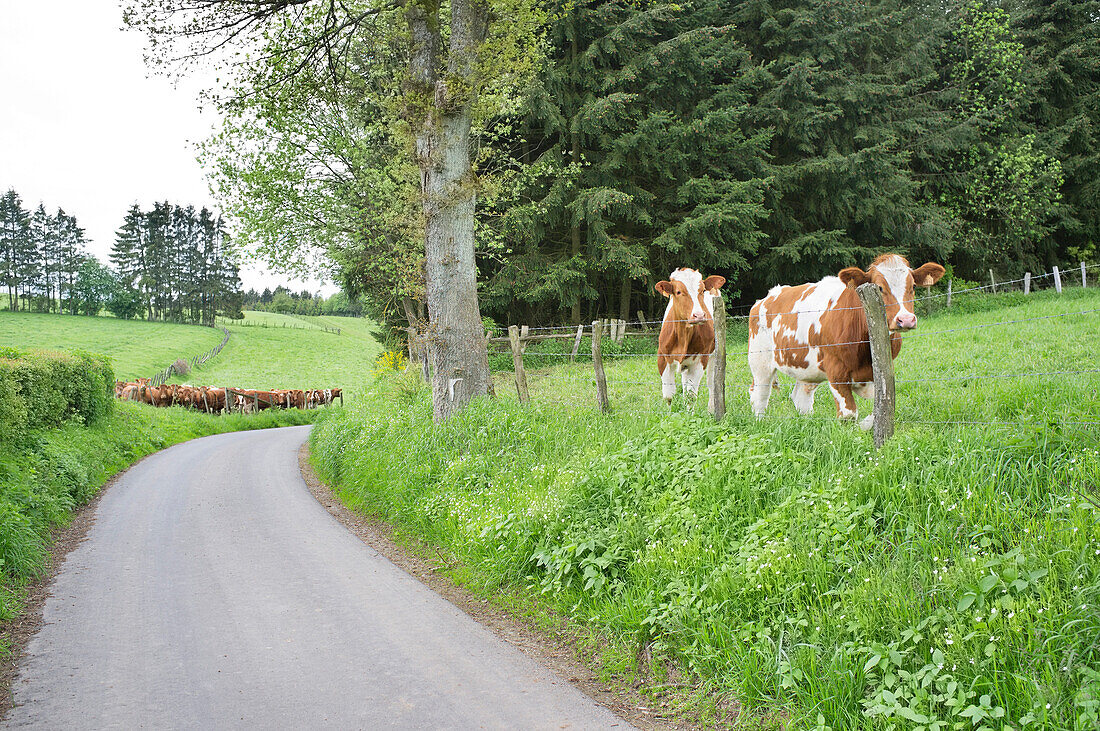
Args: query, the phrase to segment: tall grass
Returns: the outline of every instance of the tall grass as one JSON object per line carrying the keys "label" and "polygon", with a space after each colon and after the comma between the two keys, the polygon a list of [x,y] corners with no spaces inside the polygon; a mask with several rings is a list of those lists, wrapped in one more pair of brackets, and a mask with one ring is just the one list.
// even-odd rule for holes
{"label": "tall grass", "polygon": [[[756,420],[731,386],[729,417],[717,425],[695,404],[662,405],[652,361],[624,356],[607,366],[615,411],[605,416],[594,410],[586,364],[535,369],[530,407],[514,403],[506,374],[497,383],[498,400],[479,402],[446,424],[432,425],[427,396],[406,386],[379,389],[403,397],[400,409],[382,395],[322,420],[312,436],[315,462],[348,503],[450,551],[465,566],[463,578],[484,590],[521,592],[606,633],[616,658],[658,675],[671,667],[687,673],[715,694],[729,693],[751,708],[782,711],[793,728],[988,728],[1093,729],[1100,721],[1100,430],[1062,422],[1100,419],[1097,375],[913,382],[918,379],[1096,368],[1096,315],[964,330],[975,325],[1100,307],[1100,294],[1079,291],[1062,297],[1037,295],[1002,309],[924,319],[921,332],[959,331],[909,340],[899,359],[899,434],[881,450],[873,451],[868,434],[834,420],[835,408],[820,394],[815,419],[797,418],[788,400],[776,395],[770,419]],[[748,377],[744,364],[731,362],[731,384]],[[945,421],[1002,421],[1004,425],[920,423]]]}

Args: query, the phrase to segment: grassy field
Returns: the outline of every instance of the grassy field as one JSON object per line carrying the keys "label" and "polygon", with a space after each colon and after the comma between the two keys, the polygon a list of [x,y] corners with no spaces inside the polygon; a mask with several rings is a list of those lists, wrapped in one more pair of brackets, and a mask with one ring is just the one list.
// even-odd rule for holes
{"label": "grassy field", "polygon": [[58,350],[81,349],[110,356],[117,379],[128,379],[151,376],[176,359],[202,353],[219,343],[223,336],[220,330],[197,326],[139,321],[126,321],[113,318],[0,311],[0,343],[16,347]]}
{"label": "grassy field", "polygon": [[312,435],[315,463],[350,505],[385,519],[454,558],[455,577],[491,596],[564,615],[606,637],[605,670],[638,674],[652,684],[680,689],[717,715],[741,703],[743,724],[825,729],[1100,729],[1100,427],[1071,422],[1100,420],[1100,376],[1098,363],[1100,312],[1037,320],[1062,313],[1100,309],[1100,291],[960,298],[957,310],[925,318],[904,345],[898,364],[898,436],[875,452],[869,434],[836,421],[833,401],[822,388],[813,418],[797,417],[784,389],[774,395],[767,420],[753,419],[747,403],[744,324],[730,336],[729,417],[717,425],[702,412],[706,403],[662,405],[653,357],[624,353],[606,363],[613,413],[596,412],[590,364],[567,365],[559,353],[529,354],[533,406],[519,407],[509,373],[497,374],[497,400],[480,402],[444,425],[432,426],[427,392],[405,376],[379,381],[370,398],[322,420]]}
{"label": "grassy field", "polygon": [[[356,395],[364,389],[381,348],[374,336],[378,326],[366,319],[345,317],[307,317],[248,311],[245,322],[255,326],[229,325],[230,341],[219,355],[191,374],[174,377],[173,382],[248,388],[344,388],[345,395]],[[187,325],[119,320],[115,318],[0,312],[0,342],[21,348],[82,349],[110,356],[117,378],[126,380],[151,376],[178,358],[199,354],[218,344],[223,336],[221,330]],[[340,335],[323,331],[321,327],[340,328]]]}
{"label": "grassy field", "polygon": [[[378,326],[366,319],[343,317],[307,317],[248,311],[245,322],[267,325],[267,327],[227,325],[232,337],[218,356],[190,375],[173,378],[174,382],[248,388],[343,388],[346,397],[362,393],[371,378],[370,373],[381,347],[374,336]],[[321,330],[317,325],[340,328],[340,335]]]}

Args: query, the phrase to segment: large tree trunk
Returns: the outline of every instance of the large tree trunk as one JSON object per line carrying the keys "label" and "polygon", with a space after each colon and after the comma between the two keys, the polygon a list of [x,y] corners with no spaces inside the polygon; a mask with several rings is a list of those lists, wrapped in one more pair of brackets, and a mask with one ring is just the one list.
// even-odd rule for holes
{"label": "large tree trunk", "polygon": [[478,304],[474,239],[475,186],[470,162],[470,139],[472,95],[468,90],[448,88],[448,78],[456,81],[455,87],[469,86],[478,47],[484,39],[488,20],[487,10],[478,0],[451,0],[451,32],[447,79],[438,77],[436,60],[440,46],[438,7],[433,0],[425,0],[406,11],[414,46],[410,66],[410,115],[416,131],[416,151],[421,172],[425,234],[425,280],[429,322],[427,339],[432,367],[433,414],[436,421],[446,420],[474,397],[488,395],[489,379],[487,352]]}

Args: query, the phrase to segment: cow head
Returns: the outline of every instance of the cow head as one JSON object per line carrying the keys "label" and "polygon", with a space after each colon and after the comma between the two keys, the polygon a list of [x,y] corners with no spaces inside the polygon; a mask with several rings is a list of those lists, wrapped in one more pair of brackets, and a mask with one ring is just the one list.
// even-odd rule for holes
{"label": "cow head", "polygon": [[712,319],[712,314],[704,294],[715,294],[726,282],[724,277],[713,275],[704,279],[699,271],[688,268],[675,270],[670,276],[670,280],[658,282],[654,287],[657,291],[670,299],[669,309],[666,313],[666,320],[671,314],[672,320],[685,321],[690,325]]}
{"label": "cow head", "polygon": [[887,320],[891,331],[915,329],[917,323],[917,318],[912,308],[915,286],[930,287],[942,277],[945,272],[944,266],[933,263],[927,263],[916,269],[911,269],[907,260],[902,256],[895,254],[886,254],[877,258],[866,272],[856,267],[849,267],[839,272],[839,278],[848,286],[854,288],[870,282],[878,285],[883,294],[887,313]]}

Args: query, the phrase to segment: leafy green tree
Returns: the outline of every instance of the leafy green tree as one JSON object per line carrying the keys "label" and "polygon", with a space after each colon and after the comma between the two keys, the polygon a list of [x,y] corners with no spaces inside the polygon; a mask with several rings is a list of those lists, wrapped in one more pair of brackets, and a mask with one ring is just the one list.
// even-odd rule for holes
{"label": "leafy green tree", "polygon": [[72,292],[70,296],[75,304],[75,309],[82,314],[91,316],[98,315],[120,287],[119,282],[114,273],[93,257],[84,257],[80,265]]}
{"label": "leafy green tree", "polygon": [[1059,255],[1075,260],[1100,261],[1096,243],[1100,238],[1100,72],[1100,0],[1025,0],[1012,20],[1031,71],[1029,103],[1025,111],[1027,120],[1035,127],[1037,142],[1034,146],[1049,151],[1060,163],[1063,178],[1060,190],[1062,204],[1056,211],[1053,234]]}
{"label": "leafy green tree", "polygon": [[974,123],[974,139],[947,167],[955,174],[942,187],[940,197],[957,220],[958,258],[974,272],[993,266],[1006,274],[1018,275],[1054,258],[1053,230],[1063,182],[1062,164],[1043,149],[1024,114],[1029,93],[1027,64],[1023,45],[1011,27],[1008,11],[986,0],[965,0],[955,15],[946,73],[960,94],[957,115]]}
{"label": "leafy green tree", "polygon": [[[471,158],[471,130],[476,121],[510,104],[510,93],[533,67],[535,30],[543,17],[538,5],[527,0],[452,0],[447,5],[429,0],[411,0],[399,8],[407,33],[401,53],[401,117],[419,169],[421,186],[419,200],[424,229],[425,294],[432,333],[434,418],[446,419],[473,398],[487,394],[490,382],[478,300],[474,234],[477,181]],[[127,23],[144,26],[155,43],[193,43],[186,52],[200,55],[232,43],[256,44],[263,48],[260,64],[283,65],[278,78],[287,83],[317,58],[323,58],[333,74],[343,74],[352,40],[359,34],[367,61],[389,53],[388,37],[376,38],[361,32],[369,19],[393,10],[393,6],[326,0],[314,3],[260,0],[243,4],[233,0],[186,3],[179,0],[132,0],[125,13]],[[267,54],[272,45],[288,53]],[[162,59],[174,57],[171,52],[154,55]]]}
{"label": "leafy green tree", "polygon": [[140,292],[131,286],[126,285],[124,281],[118,281],[106,302],[106,309],[116,317],[127,320],[140,317],[143,311],[143,298]]}

